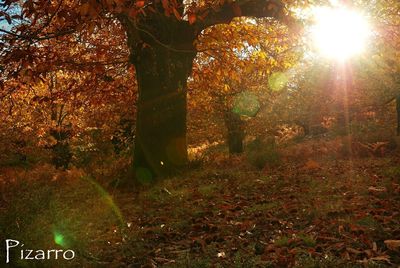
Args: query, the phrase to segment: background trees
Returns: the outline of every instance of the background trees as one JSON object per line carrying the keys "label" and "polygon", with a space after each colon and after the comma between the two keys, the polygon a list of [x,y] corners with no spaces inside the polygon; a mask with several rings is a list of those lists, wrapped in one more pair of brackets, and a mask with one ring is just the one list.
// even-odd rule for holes
{"label": "background trees", "polygon": [[[245,120],[257,116],[259,111],[263,109],[271,103],[275,93],[283,89],[284,83],[280,86],[276,78],[289,76],[290,68],[298,62],[296,54],[299,50],[294,47],[296,42],[294,37],[290,42],[287,29],[278,23],[259,23],[253,19],[243,19],[232,22],[229,26],[221,25],[205,32],[199,42],[200,50],[204,49],[205,53],[200,53],[195,62],[193,77],[189,82],[191,108],[204,110],[203,124],[225,124],[225,135],[228,139],[229,148],[231,153],[243,153],[243,141],[245,130]],[[265,124],[259,122],[259,130],[265,128]],[[191,124],[202,124],[200,118],[196,121]],[[211,112],[214,117],[209,117]],[[202,139],[198,136],[197,141]],[[288,74],[283,73],[288,70]]]}
{"label": "background trees", "polygon": [[[135,151],[137,175],[146,181],[158,173],[167,174],[177,170],[187,161],[187,139],[192,147],[226,140],[232,153],[243,152],[246,134],[251,133],[249,139],[265,135],[280,135],[278,130],[299,127],[305,135],[325,132],[327,121],[343,126],[347,116],[349,121],[369,113],[382,113],[386,104],[397,96],[398,34],[398,19],[393,13],[395,9],[387,4],[369,6],[374,24],[385,29],[376,33],[368,55],[345,66],[346,77],[348,114],[344,114],[344,100],[337,66],[313,56],[303,54],[309,49],[301,38],[289,31],[285,24],[290,24],[287,13],[296,13],[296,7],[306,8],[310,3],[287,2],[287,8],[275,1],[243,3],[220,2],[182,3],[172,1],[127,3],[123,1],[85,2],[27,2],[6,1],[0,14],[3,27],[1,31],[1,90],[4,114],[15,119],[18,109],[22,129],[31,133],[39,133],[41,147],[52,147],[55,154],[65,151],[68,156],[67,142],[61,132],[66,131],[75,147],[83,149],[97,133],[120,152],[122,143],[136,139],[135,146],[128,146]],[[189,113],[189,138],[186,137],[186,109]],[[187,80],[190,95],[188,109],[186,105]],[[15,126],[9,126],[8,131],[16,131]],[[78,140],[86,145],[78,145]],[[66,162],[58,165],[68,166]]]}

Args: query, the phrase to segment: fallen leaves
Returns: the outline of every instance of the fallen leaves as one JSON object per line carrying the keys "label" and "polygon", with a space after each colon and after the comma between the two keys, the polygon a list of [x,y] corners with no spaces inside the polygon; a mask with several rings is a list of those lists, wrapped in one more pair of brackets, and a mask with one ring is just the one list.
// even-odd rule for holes
{"label": "fallen leaves", "polygon": [[[110,266],[125,266],[129,263],[138,267],[181,266],[196,267],[196,260],[205,260],[211,266],[230,267],[238,261],[245,267],[264,267],[268,264],[278,267],[304,267],[300,262],[302,258],[322,263],[328,263],[326,267],[334,267],[327,261],[335,260],[335,267],[342,267],[346,264],[364,264],[377,263],[382,266],[400,263],[399,253],[400,247],[399,233],[399,199],[389,186],[391,182],[385,181],[377,171],[384,168],[378,164],[372,168],[364,161],[351,163],[353,168],[352,173],[346,173],[348,161],[340,164],[344,174],[340,176],[336,166],[332,163],[310,160],[305,169],[299,171],[298,167],[305,164],[301,162],[270,171],[274,174],[267,177],[261,172],[247,172],[235,173],[230,170],[209,171],[201,174],[189,173],[175,179],[171,179],[144,191],[138,200],[131,197],[124,199],[119,192],[116,197],[125,219],[124,230],[124,239],[118,240],[120,233],[117,226],[101,234],[101,241],[111,241],[103,246],[94,241],[90,251],[100,248],[99,263]],[[366,175],[362,178],[350,175],[358,172]]]}
{"label": "fallen leaves", "polygon": [[393,250],[399,250],[400,248],[400,240],[385,240],[384,242],[388,249]]}
{"label": "fallen leaves", "polygon": [[369,192],[372,193],[380,193],[387,192],[387,191],[386,187],[378,187],[370,186],[368,189]]}
{"label": "fallen leaves", "polygon": [[308,171],[306,170],[316,170],[321,168],[319,167],[321,167],[319,163],[311,159],[309,160],[308,160],[302,168],[302,170]]}
{"label": "fallen leaves", "polygon": [[225,252],[222,251],[222,252],[217,253],[217,257],[220,258],[225,258],[226,256]]}

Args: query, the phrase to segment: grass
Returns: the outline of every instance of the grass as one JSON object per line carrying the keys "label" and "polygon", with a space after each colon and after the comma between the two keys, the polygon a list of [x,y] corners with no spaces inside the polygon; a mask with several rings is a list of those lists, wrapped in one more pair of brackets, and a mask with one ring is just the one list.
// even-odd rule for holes
{"label": "grass", "polygon": [[400,183],[400,166],[392,166],[387,168],[386,168],[383,173],[383,175],[387,177],[392,179],[398,183]]}
{"label": "grass", "polygon": [[269,202],[271,203],[266,203],[256,204],[247,208],[246,207],[246,211],[250,213],[259,212],[266,212],[272,209],[279,207],[279,203],[277,202]]}
{"label": "grass", "polygon": [[214,184],[210,184],[208,185],[200,186],[198,189],[198,190],[201,194],[203,196],[207,198],[213,197],[219,189],[219,186]]}
{"label": "grass", "polygon": [[357,224],[364,227],[371,229],[375,229],[379,228],[379,223],[371,216],[366,216],[356,221]]}
{"label": "grass", "polygon": [[275,245],[279,246],[280,247],[287,247],[289,244],[290,238],[286,236],[282,236],[282,237],[276,239],[275,241]]}
{"label": "grass", "polygon": [[330,254],[331,255],[326,255],[322,258],[311,258],[310,256],[304,255],[299,257],[294,267],[299,268],[329,268],[333,267],[354,268],[376,268],[387,267],[380,263],[374,262],[373,261],[367,262],[362,264],[350,263]]}
{"label": "grass", "polygon": [[[102,266],[150,265],[154,261],[157,266],[172,267],[283,267],[294,265],[298,267],[360,267],[356,261],[363,261],[353,254],[350,261],[342,258],[344,249],[337,245],[348,245],[361,250],[371,247],[363,240],[380,241],[389,237],[395,237],[399,221],[394,214],[400,207],[399,200],[392,197],[397,193],[395,189],[384,196],[370,195],[368,189],[372,182],[381,187],[387,180],[372,180],[370,175],[390,168],[390,162],[375,160],[373,168],[364,160],[352,163],[353,172],[348,171],[349,162],[341,162],[344,172],[335,170],[334,162],[323,163],[326,169],[310,174],[306,171],[298,171],[288,165],[267,175],[262,171],[234,171],[229,167],[219,170],[208,167],[145,187],[136,195],[116,190],[114,195],[109,195],[112,190],[102,187],[91,177],[78,170],[62,172],[49,168],[12,174],[16,179],[5,188],[4,199],[10,201],[0,217],[1,230],[8,236],[20,239],[33,248],[51,248],[56,246],[55,235],[61,235],[67,246],[79,250],[82,254],[68,266],[80,266],[93,267]],[[379,213],[373,216],[365,213],[383,208],[386,212],[381,218]],[[265,245],[265,252],[255,254],[254,244]],[[63,267],[63,263],[51,262],[43,265]],[[352,231],[353,226],[362,228],[363,232]],[[392,253],[393,264],[400,260]],[[217,257],[218,252],[224,252],[226,257]],[[390,216],[392,221],[382,221]],[[314,254],[316,247],[321,254]],[[366,176],[351,176],[358,173]]]}
{"label": "grass", "polygon": [[301,233],[297,236],[301,239],[305,246],[309,247],[313,247],[317,245],[317,243],[314,237],[310,235]]}

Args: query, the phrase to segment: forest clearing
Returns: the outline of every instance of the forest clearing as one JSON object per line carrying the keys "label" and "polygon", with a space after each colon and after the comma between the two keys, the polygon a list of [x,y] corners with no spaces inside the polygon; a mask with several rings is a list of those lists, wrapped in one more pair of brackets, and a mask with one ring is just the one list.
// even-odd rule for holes
{"label": "forest clearing", "polygon": [[392,0],[306,0],[2,0],[0,7],[0,267],[347,267],[400,267],[400,2]]}
{"label": "forest clearing", "polygon": [[[80,170],[57,171],[50,166],[38,168],[31,171],[11,171],[2,177],[3,200],[7,204],[2,210],[1,224],[8,235],[40,248],[49,248],[58,235],[62,235],[64,241],[59,245],[77,249],[77,256],[72,262],[66,261],[56,264],[86,267],[302,267],[390,267],[400,262],[398,249],[400,198],[400,182],[399,155],[392,155],[378,158],[332,159],[326,159],[292,161],[267,170],[260,171],[246,165],[243,158],[221,159],[219,163],[185,172],[181,175],[150,186],[143,186],[133,195],[126,187],[110,186],[103,188],[93,183],[91,178]],[[48,265],[56,265],[52,259]]]}

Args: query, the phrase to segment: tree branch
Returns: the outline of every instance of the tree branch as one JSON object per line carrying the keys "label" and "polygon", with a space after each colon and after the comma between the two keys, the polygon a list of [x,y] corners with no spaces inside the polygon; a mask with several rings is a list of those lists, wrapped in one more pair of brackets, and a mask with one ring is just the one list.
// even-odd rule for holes
{"label": "tree branch", "polygon": [[226,2],[218,9],[213,9],[209,8],[200,13],[204,14],[202,16],[206,15],[203,20],[198,20],[196,23],[196,27],[200,30],[204,29],[217,24],[228,24],[236,17],[246,16],[247,17],[254,17],[259,18],[270,17],[278,19],[282,19],[284,16],[284,12],[285,8],[283,3],[279,0],[244,0],[231,3]]}

